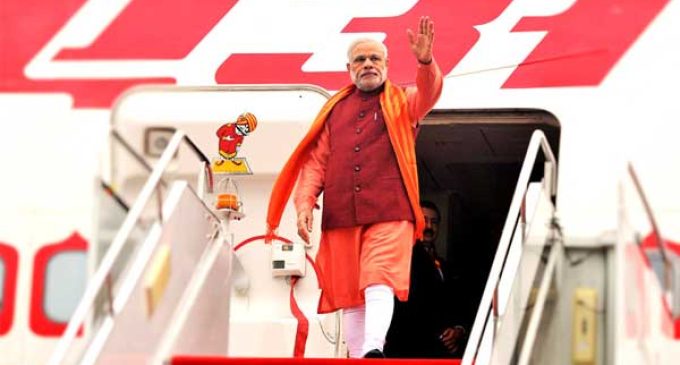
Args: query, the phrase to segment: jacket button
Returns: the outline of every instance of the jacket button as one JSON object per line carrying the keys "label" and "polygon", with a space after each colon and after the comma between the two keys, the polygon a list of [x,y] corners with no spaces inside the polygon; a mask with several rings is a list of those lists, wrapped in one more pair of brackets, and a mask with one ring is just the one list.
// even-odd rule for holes
{"label": "jacket button", "polygon": [[362,170],[361,169],[359,165],[355,165],[354,167],[354,171],[358,172],[358,171]]}
{"label": "jacket button", "polygon": [[361,132],[361,128],[356,128],[356,134],[360,134]]}
{"label": "jacket button", "polygon": [[354,192],[359,192],[361,191],[361,187],[358,185],[356,185],[354,189],[356,191]]}
{"label": "jacket button", "polygon": [[359,152],[360,150],[360,145],[359,147],[358,145],[354,147],[354,152]]}
{"label": "jacket button", "polygon": [[359,114],[359,118],[363,118],[365,116],[365,112],[363,111],[362,110]]}

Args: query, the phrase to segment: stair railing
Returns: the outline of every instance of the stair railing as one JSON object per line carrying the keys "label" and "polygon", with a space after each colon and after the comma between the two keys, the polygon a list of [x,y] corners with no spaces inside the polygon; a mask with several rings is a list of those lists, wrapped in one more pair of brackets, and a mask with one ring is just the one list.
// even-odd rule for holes
{"label": "stair railing", "polygon": [[665,240],[661,234],[655,217],[650,204],[640,182],[635,169],[631,163],[628,163],[627,170],[639,199],[642,204],[646,215],[652,229],[652,233],[658,246],[660,254],[663,260],[664,272],[662,283],[662,287],[665,293],[672,292],[672,264],[669,257],[667,245]]}
{"label": "stair railing", "polygon": [[[680,315],[680,300],[674,296],[678,295],[677,286],[674,282],[675,274],[675,267],[672,261],[672,255],[669,251],[668,245],[661,232],[647,196],[638,177],[636,170],[630,161],[627,166],[627,171],[632,181],[636,196],[639,200],[644,210],[645,216],[651,227],[651,233],[654,237],[663,265],[663,272],[660,279],[664,297],[669,307],[674,318],[678,318]],[[642,245],[638,239],[637,245]]]}
{"label": "stair railing", "polygon": [[[551,198],[556,197],[557,185],[557,162],[545,134],[539,130],[535,130],[532,135],[519,176],[504,227],[489,274],[463,357],[462,365],[472,365],[475,361],[486,329],[496,331],[499,318],[499,301],[503,298],[499,298],[499,283],[509,254],[511,242],[520,221],[524,221],[523,205],[534,166],[538,156],[539,150],[543,152],[546,160],[544,170],[544,184]],[[490,326],[486,326],[490,319],[494,322]]]}
{"label": "stair railing", "polygon": [[[190,138],[182,130],[176,130],[167,145],[134,203],[131,207],[124,221],[88,285],[65,330],[49,360],[48,364],[53,365],[63,364],[72,345],[81,327],[85,322],[89,312],[95,306],[97,297],[104,287],[108,287],[107,303],[106,308],[109,316],[115,316],[113,309],[112,279],[111,274],[116,262],[133,231],[142,216],[143,211],[155,193],[160,195],[160,187],[165,184],[162,177],[182,143],[186,143],[202,163],[204,168],[205,178],[198,180],[204,182],[208,186],[198,188],[199,193],[205,190],[212,194],[214,185],[212,172],[209,160]],[[157,212],[159,222],[163,221],[161,209]],[[121,137],[114,133],[114,137]]]}

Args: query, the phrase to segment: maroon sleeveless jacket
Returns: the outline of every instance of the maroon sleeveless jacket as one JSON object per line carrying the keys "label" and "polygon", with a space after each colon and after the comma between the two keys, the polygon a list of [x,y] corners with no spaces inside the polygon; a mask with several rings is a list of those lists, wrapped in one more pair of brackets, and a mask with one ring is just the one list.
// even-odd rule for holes
{"label": "maroon sleeveless jacket", "polygon": [[336,104],[326,122],[330,132],[330,151],[325,174],[322,222],[322,229],[349,227],[395,220],[415,220],[412,211],[385,124],[379,102],[381,88],[373,92],[367,93],[357,90]]}

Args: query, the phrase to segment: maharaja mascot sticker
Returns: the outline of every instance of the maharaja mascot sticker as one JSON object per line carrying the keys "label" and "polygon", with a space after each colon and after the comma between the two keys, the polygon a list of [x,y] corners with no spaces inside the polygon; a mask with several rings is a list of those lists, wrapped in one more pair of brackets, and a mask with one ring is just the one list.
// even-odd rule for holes
{"label": "maharaja mascot sticker", "polygon": [[213,162],[213,171],[217,173],[237,174],[252,174],[245,157],[237,157],[241,146],[245,138],[257,128],[257,119],[252,113],[246,112],[238,116],[236,122],[231,122],[224,124],[217,130],[216,134],[219,140],[218,145],[220,158]]}

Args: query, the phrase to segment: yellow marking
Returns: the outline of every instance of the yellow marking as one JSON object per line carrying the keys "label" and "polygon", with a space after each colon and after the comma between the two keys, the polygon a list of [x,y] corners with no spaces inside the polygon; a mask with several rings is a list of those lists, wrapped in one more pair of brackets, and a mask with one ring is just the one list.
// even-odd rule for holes
{"label": "yellow marking", "polygon": [[232,160],[226,160],[214,161],[212,165],[212,171],[217,174],[250,174],[252,173],[249,167],[245,158],[236,158]]}
{"label": "yellow marking", "polygon": [[170,247],[167,245],[161,245],[158,249],[151,261],[150,267],[146,271],[144,279],[144,288],[146,301],[147,315],[150,318],[159,304],[169,281],[171,268],[170,253]]}
{"label": "yellow marking", "polygon": [[572,325],[572,363],[576,365],[594,365],[596,362],[596,355],[597,341],[596,337],[597,329],[597,317],[598,307],[596,290],[589,288],[576,288],[573,297],[574,303]]}

